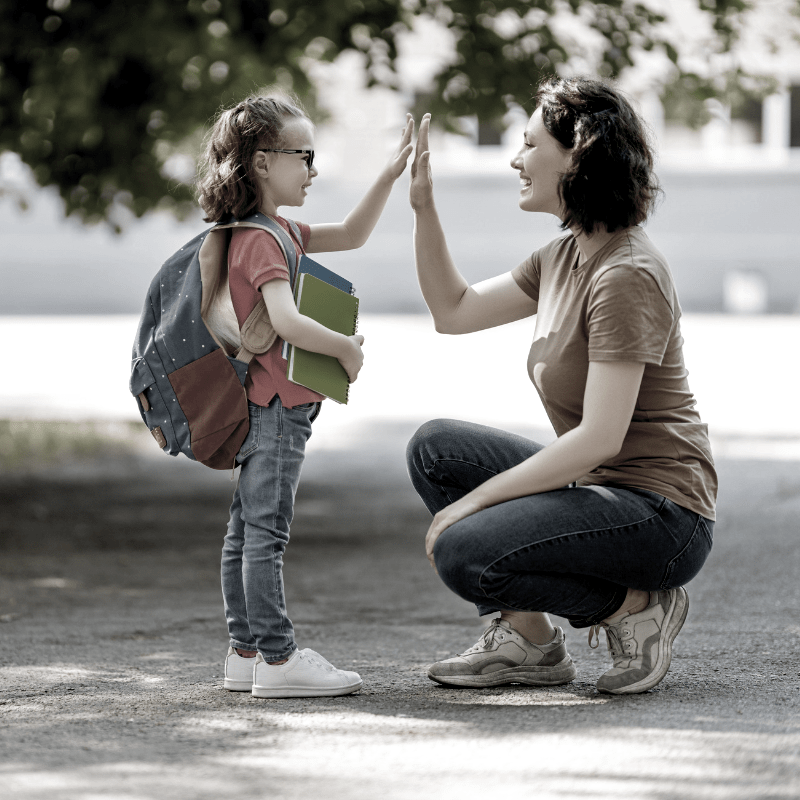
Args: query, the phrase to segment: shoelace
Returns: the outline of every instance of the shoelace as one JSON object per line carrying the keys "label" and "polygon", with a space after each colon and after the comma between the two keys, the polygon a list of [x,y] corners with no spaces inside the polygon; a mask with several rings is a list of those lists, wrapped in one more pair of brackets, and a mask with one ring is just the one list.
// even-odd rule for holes
{"label": "shoelace", "polygon": [[494,642],[495,637],[502,629],[499,624],[500,622],[500,618],[493,620],[488,628],[484,632],[478,642],[466,651],[459,655],[466,655],[480,650],[489,648]]}
{"label": "shoelace", "polygon": [[589,630],[588,641],[590,648],[595,649],[599,646],[599,633],[601,629],[605,629],[607,640],[608,649],[614,659],[619,657],[625,655],[624,647],[620,639],[618,631],[614,625],[601,623],[596,625],[591,626]]}
{"label": "shoelace", "polygon": [[320,655],[314,651],[301,651],[299,655],[300,659],[308,661],[310,663],[321,667],[327,671],[334,671],[336,668]]}

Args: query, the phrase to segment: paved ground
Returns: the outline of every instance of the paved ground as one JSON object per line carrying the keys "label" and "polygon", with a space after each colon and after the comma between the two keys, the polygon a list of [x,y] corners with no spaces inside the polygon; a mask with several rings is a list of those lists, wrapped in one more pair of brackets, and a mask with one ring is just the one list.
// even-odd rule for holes
{"label": "paved ground", "polygon": [[363,432],[342,450],[310,448],[286,565],[288,601],[300,643],[363,675],[364,690],[347,698],[269,701],[223,691],[220,669],[226,646],[218,582],[218,557],[231,487],[229,476],[159,455],[125,455],[45,470],[27,469],[0,478],[0,795],[11,800],[144,800],[217,798],[245,790],[274,800],[315,796],[327,800],[518,797],[599,800],[614,797],[660,800],[800,797],[800,609],[798,527],[800,480],[797,461],[721,460],[720,514],[714,553],[702,574],[689,586],[692,608],[667,679],[651,693],[627,698],[600,697],[593,683],[606,667],[606,653],[588,649],[584,633],[568,630],[568,643],[580,675],[572,685],[548,689],[450,690],[427,681],[425,665],[473,643],[483,627],[469,608],[440,585],[424,557],[421,540],[428,521],[404,474],[401,449],[413,425],[386,423]]}

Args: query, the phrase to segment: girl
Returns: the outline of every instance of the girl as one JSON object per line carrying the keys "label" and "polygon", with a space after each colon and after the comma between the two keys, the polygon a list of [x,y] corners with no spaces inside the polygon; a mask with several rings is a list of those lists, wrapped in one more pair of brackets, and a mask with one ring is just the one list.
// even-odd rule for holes
{"label": "girl", "polygon": [[415,244],[419,282],[438,331],[458,335],[537,315],[527,371],[560,438],[547,447],[503,431],[453,420],[437,420],[422,427],[408,446],[409,470],[415,487],[434,517],[426,539],[428,556],[449,588],[477,605],[480,614],[500,612],[475,647],[430,667],[428,676],[439,683],[478,687],[517,682],[543,685],[569,682],[577,675],[560,628],[554,628],[545,612],[559,614],[576,627],[604,629],[614,665],[597,680],[598,690],[614,694],[641,693],[661,681],[669,668],[672,643],[688,614],[688,594],[683,587],[701,568],[711,548],[717,482],[706,430],[696,410],[683,361],[679,305],[669,266],[642,229],[658,191],[643,125],[625,98],[604,83],[583,79],[554,79],[542,85],[519,152],[510,165],[520,176],[519,205],[523,211],[556,214],[567,232],[504,274],[470,287],[452,263],[434,205],[427,147],[428,117],[422,120],[412,172],[411,203],[416,215]]}
{"label": "girl", "polygon": [[[238,330],[262,296],[278,338],[271,349],[253,359],[245,386],[249,402],[250,431],[236,459],[241,468],[222,552],[222,588],[230,641],[224,672],[225,689],[251,692],[256,697],[288,697],[351,694],[363,685],[358,673],[337,669],[311,649],[298,650],[283,598],[282,561],[293,513],[293,503],[312,422],[319,412],[323,396],[286,380],[286,362],[281,356],[282,340],[309,351],[336,357],[354,382],[363,363],[362,336],[343,336],[297,313],[286,262],[275,239],[261,228],[233,229],[228,255],[230,294],[238,323],[226,338],[235,340]],[[411,151],[412,121],[409,115],[398,150],[358,205],[342,223],[295,227],[277,214],[280,206],[302,206],[307,192],[318,172],[314,164],[314,127],[296,100],[281,96],[253,96],[220,114],[208,138],[198,199],[208,222],[223,222],[259,211],[273,218],[292,236],[297,253],[353,249],[364,245],[377,222],[396,179],[402,174]]]}

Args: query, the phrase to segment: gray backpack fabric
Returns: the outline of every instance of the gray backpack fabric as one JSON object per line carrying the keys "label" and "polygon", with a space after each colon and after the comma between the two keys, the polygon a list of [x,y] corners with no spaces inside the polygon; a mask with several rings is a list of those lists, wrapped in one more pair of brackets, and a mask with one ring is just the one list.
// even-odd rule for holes
{"label": "gray backpack fabric", "polygon": [[[260,212],[244,218],[217,225],[191,240],[165,262],[151,284],[140,320],[132,354],[130,391],[137,400],[142,418],[159,446],[171,456],[181,453],[214,469],[231,469],[249,429],[248,405],[244,384],[252,356],[266,351],[277,339],[262,299],[241,327],[241,348],[230,353],[206,325],[205,316],[227,273],[227,253],[232,229],[238,227],[261,228],[274,236],[284,254],[292,282],[296,273],[296,251],[291,239],[279,224]],[[289,222],[299,243],[302,235],[295,223]]]}

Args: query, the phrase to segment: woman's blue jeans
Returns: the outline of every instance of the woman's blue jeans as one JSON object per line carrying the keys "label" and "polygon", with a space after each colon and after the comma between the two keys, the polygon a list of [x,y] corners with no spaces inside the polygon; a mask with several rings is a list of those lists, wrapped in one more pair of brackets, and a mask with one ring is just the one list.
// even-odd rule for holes
{"label": "woman's blue jeans", "polygon": [[288,541],[295,497],[305,453],[305,445],[311,434],[311,423],[319,411],[319,402],[284,409],[277,395],[266,408],[249,402],[250,430],[236,458],[241,470],[230,510],[230,517],[222,551],[221,576],[222,590],[231,646],[249,651],[258,650],[269,663],[287,658],[296,648],[293,626],[286,612],[282,574],[283,556]]}
{"label": "woman's blue jeans", "polygon": [[[628,588],[653,591],[684,585],[699,572],[712,546],[713,522],[653,492],[622,486],[573,487],[517,498],[475,513],[444,530],[434,546],[434,558],[440,577],[453,592],[476,605],[480,615],[505,610],[549,612],[565,618],[575,627],[588,627],[614,614],[622,605]],[[408,443],[407,458],[410,480],[432,515],[499,473],[509,469],[540,451],[543,445],[501,430],[456,420],[442,419],[425,423]]]}

